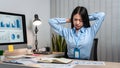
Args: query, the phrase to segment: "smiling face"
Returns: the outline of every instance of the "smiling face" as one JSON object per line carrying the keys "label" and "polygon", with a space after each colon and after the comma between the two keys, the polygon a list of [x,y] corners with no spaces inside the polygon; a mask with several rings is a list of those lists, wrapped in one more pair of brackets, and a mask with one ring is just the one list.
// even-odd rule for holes
{"label": "smiling face", "polygon": [[83,26],[83,23],[81,15],[79,15],[78,13],[74,15],[73,18],[73,24],[77,31],[78,30]]}

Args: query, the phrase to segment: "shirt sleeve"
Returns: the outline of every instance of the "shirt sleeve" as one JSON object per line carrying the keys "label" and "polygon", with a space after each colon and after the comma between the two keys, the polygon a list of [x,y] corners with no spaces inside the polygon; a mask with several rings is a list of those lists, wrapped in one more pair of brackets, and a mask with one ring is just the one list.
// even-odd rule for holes
{"label": "shirt sleeve", "polygon": [[89,14],[89,19],[90,21],[94,21],[94,23],[91,27],[92,30],[91,30],[94,36],[95,36],[99,29],[100,28],[105,16],[105,13],[103,12],[96,12],[94,13],[90,15]]}
{"label": "shirt sleeve", "polygon": [[66,22],[66,18],[52,18],[54,19],[49,19],[49,23],[51,27],[55,32],[64,37],[65,35],[66,37],[67,32],[67,28],[64,27],[60,24],[65,24]]}

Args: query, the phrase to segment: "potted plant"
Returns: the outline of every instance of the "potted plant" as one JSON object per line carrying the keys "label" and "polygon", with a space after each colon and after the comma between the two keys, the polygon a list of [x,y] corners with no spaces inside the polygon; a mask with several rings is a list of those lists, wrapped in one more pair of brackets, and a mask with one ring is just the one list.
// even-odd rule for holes
{"label": "potted plant", "polygon": [[57,52],[64,52],[65,51],[66,43],[65,39],[61,36],[56,34],[52,34],[52,40],[51,38],[52,42],[52,51]]}

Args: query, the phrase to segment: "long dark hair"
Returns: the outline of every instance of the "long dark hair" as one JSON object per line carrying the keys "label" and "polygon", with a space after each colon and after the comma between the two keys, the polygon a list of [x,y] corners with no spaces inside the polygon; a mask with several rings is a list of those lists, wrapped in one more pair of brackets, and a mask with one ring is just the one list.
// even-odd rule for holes
{"label": "long dark hair", "polygon": [[90,25],[88,13],[86,8],[81,6],[77,6],[73,11],[71,17],[71,28],[73,28],[74,27],[73,22],[73,16],[77,14],[81,15],[83,22],[83,27],[87,28],[91,26]]}

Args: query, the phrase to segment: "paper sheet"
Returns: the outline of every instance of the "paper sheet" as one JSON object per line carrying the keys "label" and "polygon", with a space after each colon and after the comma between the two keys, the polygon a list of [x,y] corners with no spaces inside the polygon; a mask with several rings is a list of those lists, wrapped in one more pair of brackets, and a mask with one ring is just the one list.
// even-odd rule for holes
{"label": "paper sheet", "polygon": [[27,59],[23,58],[25,59],[22,58],[20,59],[14,60],[14,62],[21,63],[27,66],[34,65],[35,64],[40,67],[45,68],[73,68],[73,65],[69,64],[64,64],[50,63],[40,63],[36,62],[39,60],[35,58]]}
{"label": "paper sheet", "polygon": [[66,64],[62,64],[50,63],[40,63],[36,62],[39,60],[35,58],[27,59],[23,58],[25,59],[20,59],[16,60],[16,62],[21,63],[25,65],[34,65],[35,64],[39,66],[37,67],[50,68],[72,68],[77,65],[104,65],[106,64],[102,61],[86,61],[78,60],[74,60],[70,63]]}
{"label": "paper sheet", "polygon": [[77,60],[73,60],[75,61],[71,62],[71,65],[104,65],[106,64],[102,61],[85,61]]}

